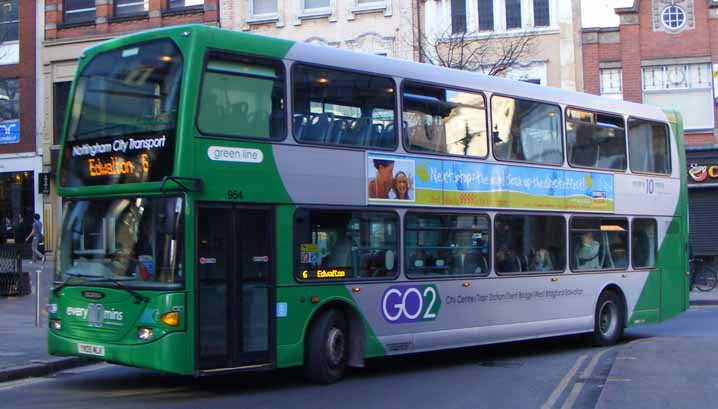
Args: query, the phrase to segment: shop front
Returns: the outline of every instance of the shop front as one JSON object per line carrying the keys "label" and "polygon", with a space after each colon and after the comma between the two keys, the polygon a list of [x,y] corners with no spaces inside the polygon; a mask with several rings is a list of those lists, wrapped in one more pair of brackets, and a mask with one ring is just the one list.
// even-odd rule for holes
{"label": "shop front", "polygon": [[689,241],[693,256],[703,258],[712,263],[718,262],[718,241],[715,236],[715,231],[718,224],[718,212],[716,208],[718,201],[718,147],[690,147],[686,150],[688,178],[687,176],[689,205]]}
{"label": "shop front", "polygon": [[42,168],[42,160],[40,156],[31,155],[25,156],[14,155],[0,158],[0,243],[22,243],[31,231],[33,216],[36,212],[42,216],[42,198],[38,190],[38,178]]}

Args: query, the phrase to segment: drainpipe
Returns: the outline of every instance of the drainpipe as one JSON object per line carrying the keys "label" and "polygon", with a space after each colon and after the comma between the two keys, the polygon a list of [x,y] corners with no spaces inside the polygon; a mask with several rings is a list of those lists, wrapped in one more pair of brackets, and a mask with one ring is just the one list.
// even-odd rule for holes
{"label": "drainpipe", "polygon": [[421,20],[420,5],[422,0],[416,0],[416,11],[417,33],[417,39],[419,56],[418,57],[419,62],[424,62],[423,53],[422,39]]}

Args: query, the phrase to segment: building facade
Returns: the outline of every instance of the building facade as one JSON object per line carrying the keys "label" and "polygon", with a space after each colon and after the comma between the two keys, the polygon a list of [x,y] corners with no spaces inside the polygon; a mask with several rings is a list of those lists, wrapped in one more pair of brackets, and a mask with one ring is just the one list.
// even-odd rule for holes
{"label": "building facade", "polygon": [[712,238],[715,222],[713,208],[718,196],[718,132],[716,128],[716,101],[718,82],[718,0],[635,0],[630,7],[615,9],[620,21],[618,27],[583,29],[584,80],[587,92],[630,101],[655,105],[662,108],[680,111],[683,117],[686,145],[690,219],[690,242],[693,255],[712,258],[713,263],[718,261],[718,243]]}
{"label": "building facade", "polygon": [[[114,37],[142,30],[173,25],[198,23],[218,25],[218,0],[44,0],[44,39],[42,43],[42,71],[40,76],[41,98],[40,111],[44,113],[38,122],[43,131],[41,143],[43,156],[42,167],[48,172],[55,172],[63,123],[67,107],[70,88],[78,63],[78,59],[84,49]],[[46,211],[46,249],[52,253],[56,229],[60,225],[61,207],[52,178],[50,195],[45,197],[45,203],[50,211]]]}
{"label": "building facade", "polygon": [[506,47],[506,43],[521,37],[534,37],[531,47],[521,54],[516,63],[507,72],[500,74],[509,78],[572,90],[582,90],[583,67],[582,63],[580,30],[581,24],[580,0],[430,0],[417,2],[422,16],[423,36],[428,44],[426,46],[435,48],[438,39],[460,36],[466,41],[484,42],[497,44],[492,51],[488,51],[486,62],[488,67],[497,57]]}
{"label": "building facade", "polygon": [[220,4],[220,14],[221,26],[228,29],[246,31],[293,40],[406,59],[413,59],[413,29],[416,19],[411,0],[223,0]]}
{"label": "building facade", "polygon": [[621,20],[617,28],[583,29],[584,76],[587,92],[643,103],[681,111],[684,121],[687,144],[691,146],[716,144],[716,109],[713,78],[718,72],[718,1],[708,0],[635,0],[633,6],[615,9]]}
{"label": "building facade", "polygon": [[33,213],[42,213],[42,197],[38,192],[38,182],[42,168],[42,160],[39,151],[35,117],[36,107],[36,50],[37,46],[36,27],[36,0],[1,0],[0,5],[0,243],[7,240],[23,242],[30,230]]}

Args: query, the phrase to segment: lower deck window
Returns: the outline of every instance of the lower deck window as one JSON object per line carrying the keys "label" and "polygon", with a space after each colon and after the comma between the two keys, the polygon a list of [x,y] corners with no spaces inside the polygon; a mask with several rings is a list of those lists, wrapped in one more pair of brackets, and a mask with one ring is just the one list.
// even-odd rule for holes
{"label": "lower deck window", "polygon": [[394,212],[382,212],[347,210],[298,209],[295,218],[295,252],[298,257],[296,272],[300,280],[363,279],[394,277],[398,270],[398,239],[397,235],[398,217]]}
{"label": "lower deck window", "polygon": [[490,226],[489,216],[482,215],[460,214],[445,214],[431,213],[415,214],[411,213],[406,216],[405,235],[405,268],[407,276],[444,275],[460,275],[489,274]]}
{"label": "lower deck window", "polygon": [[498,215],[495,219],[495,268],[497,273],[517,273],[563,271],[565,267],[565,219],[561,216],[507,215]]}
{"label": "lower deck window", "polygon": [[593,270],[616,269],[622,270],[628,268],[628,222],[624,219],[573,218],[570,227],[571,249],[571,269],[575,271],[588,271]]}

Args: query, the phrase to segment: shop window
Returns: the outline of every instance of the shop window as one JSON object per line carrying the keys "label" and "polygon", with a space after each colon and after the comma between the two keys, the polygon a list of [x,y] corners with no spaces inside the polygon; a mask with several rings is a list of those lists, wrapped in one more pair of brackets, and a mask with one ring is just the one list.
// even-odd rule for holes
{"label": "shop window", "polygon": [[497,159],[559,165],[563,163],[563,139],[561,134],[560,107],[544,103],[494,95],[491,100],[493,125],[492,139],[494,144],[494,153]]}
{"label": "shop window", "polygon": [[576,217],[571,220],[570,227],[570,262],[572,271],[617,270],[625,270],[628,266],[628,223],[627,219],[603,218],[584,218]]}
{"label": "shop window", "polygon": [[495,253],[494,257],[495,269],[497,273],[527,273],[562,272],[565,268],[565,220],[563,216],[506,215],[497,215],[494,222]]}
{"label": "shop window", "polygon": [[404,86],[403,95],[403,117],[407,147],[410,151],[443,153],[460,156],[484,157],[487,155],[488,143],[486,111],[484,95],[478,93],[458,91],[426,85],[408,83]]}
{"label": "shop window", "polygon": [[343,279],[350,280],[394,277],[398,271],[398,214],[391,212],[314,209],[298,209],[295,216],[295,230],[296,272],[299,280],[322,280]]}
{"label": "shop window", "polygon": [[9,243],[13,243],[22,244],[32,229],[32,225],[34,212],[34,201],[36,189],[34,187],[34,172],[30,171],[25,171],[21,172],[14,172],[0,173],[0,244]]}
{"label": "shop window", "polygon": [[406,217],[404,235],[406,264],[405,269],[407,275],[413,277],[423,277],[429,275],[487,275],[490,270],[490,220],[488,216],[469,214],[409,213]]}

